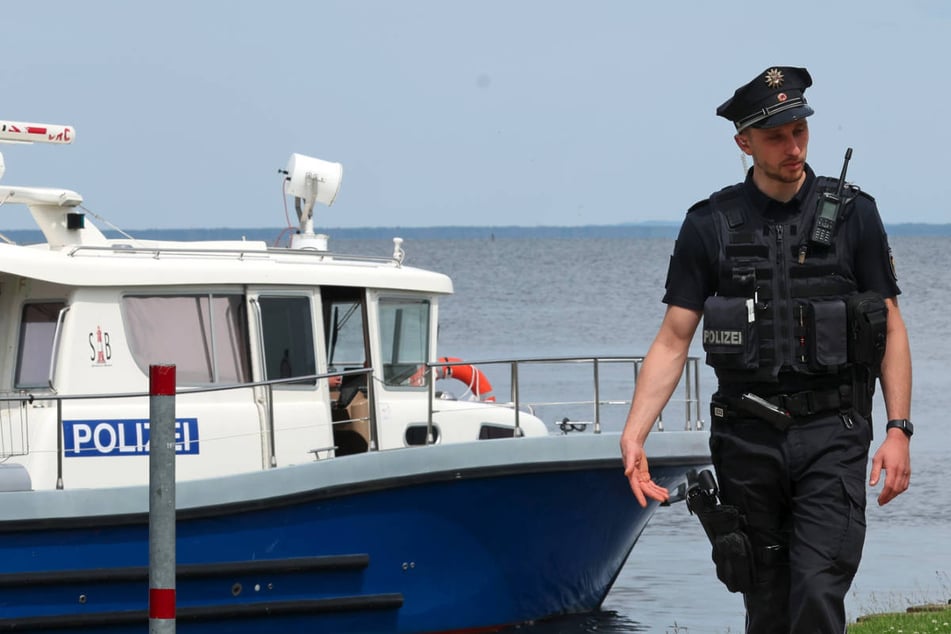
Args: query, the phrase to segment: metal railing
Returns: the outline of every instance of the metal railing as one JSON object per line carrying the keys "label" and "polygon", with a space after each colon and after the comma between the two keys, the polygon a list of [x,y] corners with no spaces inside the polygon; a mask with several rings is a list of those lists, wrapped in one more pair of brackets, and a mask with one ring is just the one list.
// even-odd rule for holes
{"label": "metal railing", "polygon": [[[0,460],[17,455],[29,454],[28,406],[38,403],[54,403],[56,410],[57,438],[57,466],[56,489],[63,489],[64,429],[63,403],[67,401],[129,399],[137,398],[147,399],[150,395],[148,391],[140,392],[82,394],[60,394],[52,392],[7,394],[0,394]],[[267,419],[265,437],[261,441],[267,443],[268,467],[277,466],[273,401],[273,387],[307,383],[313,384],[316,380],[367,374],[367,397],[372,405],[375,399],[371,367],[336,372],[245,383],[182,388],[176,390],[176,396],[182,396],[251,388],[264,388],[266,392]],[[369,443],[371,448],[375,447],[378,434],[374,406],[369,409]],[[353,421],[330,421],[335,424]]]}
{"label": "metal railing", "polygon": [[[520,414],[525,405],[531,410],[548,405],[592,405],[592,425],[594,433],[602,433],[602,405],[630,405],[630,400],[602,399],[602,382],[601,371],[604,366],[618,364],[631,366],[632,372],[630,385],[632,395],[644,360],[644,356],[570,357],[519,358],[470,361],[441,361],[427,364],[429,375],[428,439],[433,437],[433,415],[438,412],[434,378],[438,369],[464,365],[484,367],[491,366],[508,366],[510,398],[508,402],[497,402],[498,406],[510,408],[514,411],[515,436],[520,436]],[[557,365],[585,365],[591,365],[591,399],[579,401],[543,401],[523,402],[519,371],[527,366]],[[703,429],[704,423],[701,413],[699,378],[699,358],[691,356],[687,359],[683,375],[680,382],[683,390],[684,430]],[[660,431],[664,429],[662,411],[656,423]]]}
{"label": "metal railing", "polygon": [[71,257],[100,254],[119,255],[144,255],[154,259],[175,256],[185,256],[194,257],[201,256],[227,258],[241,260],[255,258],[265,259],[284,256],[304,262],[309,260],[345,262],[354,262],[401,265],[402,260],[396,256],[359,255],[306,249],[295,249],[279,247],[260,247],[260,242],[249,242],[247,248],[222,248],[191,246],[170,246],[176,242],[170,242],[164,245],[138,246],[124,243],[106,246],[92,245],[78,245],[71,248],[67,255]]}
{"label": "metal railing", "polygon": [[[429,373],[428,390],[428,416],[426,445],[435,439],[433,417],[439,412],[434,381],[437,369],[460,365],[470,365],[482,367],[507,366],[509,378],[509,401],[491,403],[491,405],[511,409],[514,417],[514,437],[522,436],[520,417],[524,410],[533,413],[540,408],[551,406],[591,406],[592,421],[571,421],[572,428],[592,427],[594,434],[602,433],[602,408],[607,405],[630,405],[630,399],[606,399],[603,395],[603,369],[607,366],[628,364],[631,368],[630,382],[625,382],[632,394],[644,357],[560,357],[441,362],[425,364]],[[68,401],[140,398],[145,400],[150,396],[147,391],[139,392],[103,394],[62,394],[47,392],[0,395],[0,458],[29,453],[28,411],[34,403],[55,403],[57,431],[57,488],[63,488],[64,430],[63,404]],[[277,466],[276,453],[273,391],[275,387],[314,382],[339,376],[366,375],[368,452],[379,448],[376,394],[372,367],[247,383],[184,388],[176,390],[177,397],[239,389],[264,389],[267,418],[261,442],[266,444],[267,466]],[[567,401],[528,401],[523,398],[525,387],[519,370],[542,366],[581,366],[590,365],[590,399]],[[699,358],[689,357],[681,381],[683,399],[676,399],[684,405],[684,430],[703,429],[704,422],[701,416],[699,381]],[[656,422],[658,430],[664,430],[662,414]],[[330,421],[332,425],[356,422],[349,420]]]}

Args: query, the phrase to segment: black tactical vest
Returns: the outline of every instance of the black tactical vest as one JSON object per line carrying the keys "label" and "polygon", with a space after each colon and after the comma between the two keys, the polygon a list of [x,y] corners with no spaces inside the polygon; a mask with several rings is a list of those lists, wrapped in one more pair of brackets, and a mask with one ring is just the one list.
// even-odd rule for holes
{"label": "black tactical vest", "polygon": [[[828,247],[810,243],[809,239],[820,192],[835,190],[837,180],[818,177],[805,195],[801,213],[782,220],[766,219],[747,202],[742,183],[713,194],[709,200],[718,234],[719,262],[717,294],[707,299],[704,308],[703,342],[708,364],[715,368],[720,385],[757,382],[776,382],[781,373],[814,376],[842,375],[850,363],[849,320],[846,300],[858,292],[852,267],[853,253],[844,240],[836,240]],[[842,197],[855,196],[858,190],[847,188]],[[840,213],[839,223],[850,208],[847,204]]]}

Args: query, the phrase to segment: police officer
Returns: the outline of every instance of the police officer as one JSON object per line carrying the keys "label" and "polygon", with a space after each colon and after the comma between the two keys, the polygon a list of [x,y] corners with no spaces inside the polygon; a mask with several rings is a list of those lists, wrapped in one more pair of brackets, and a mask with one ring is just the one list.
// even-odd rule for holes
{"label": "police officer", "polygon": [[886,477],[877,502],[884,505],[908,488],[910,475],[910,425],[911,361],[906,329],[897,304],[899,290],[887,239],[874,199],[855,187],[817,176],[805,162],[809,137],[807,118],[814,112],[803,94],[813,81],[805,68],[775,66],[762,71],[716,110],[735,125],[735,144],[753,160],[744,182],[717,192],[689,209],[675,244],[666,282],[666,313],[640,373],[621,441],[625,472],[638,503],[667,500],[668,492],[651,480],[643,442],[678,383],[694,332],[703,319],[704,350],[719,379],[711,407],[711,452],[723,505],[737,520],[713,541],[718,575],[732,591],[742,591],[747,613],[747,632],[844,632],[844,598],[859,564],[865,535],[865,476],[872,434],[871,399],[877,378],[888,410],[883,442],[873,457],[869,484],[876,487],[883,469]]}

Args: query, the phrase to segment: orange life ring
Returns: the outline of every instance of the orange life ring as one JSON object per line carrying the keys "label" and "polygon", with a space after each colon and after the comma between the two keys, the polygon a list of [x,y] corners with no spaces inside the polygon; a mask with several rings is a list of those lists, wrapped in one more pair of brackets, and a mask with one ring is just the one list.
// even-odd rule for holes
{"label": "orange life ring", "polygon": [[[464,365],[442,366],[437,369],[437,379],[453,378],[467,385],[469,391],[480,400],[488,402],[495,402],[495,398],[491,393],[493,388],[483,372],[472,365]],[[442,363],[459,363],[462,359],[450,357],[442,357],[437,360]]]}

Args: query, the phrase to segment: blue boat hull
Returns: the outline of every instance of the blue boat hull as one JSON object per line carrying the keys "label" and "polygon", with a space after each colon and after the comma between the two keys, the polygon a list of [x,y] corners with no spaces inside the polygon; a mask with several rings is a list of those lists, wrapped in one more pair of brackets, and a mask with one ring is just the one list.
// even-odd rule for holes
{"label": "blue boat hull", "polygon": [[[282,495],[179,508],[177,527],[177,630],[183,632],[333,631],[338,632],[422,632],[478,629],[598,608],[656,507],[641,508],[634,500],[617,457],[573,462],[509,462],[450,470],[404,472],[398,476],[284,491]],[[0,522],[0,631],[74,631],[82,627],[104,632],[141,632],[148,618],[148,515],[125,514],[26,519]],[[668,487],[677,486],[688,469],[703,463],[702,457],[651,466],[655,480]]]}

